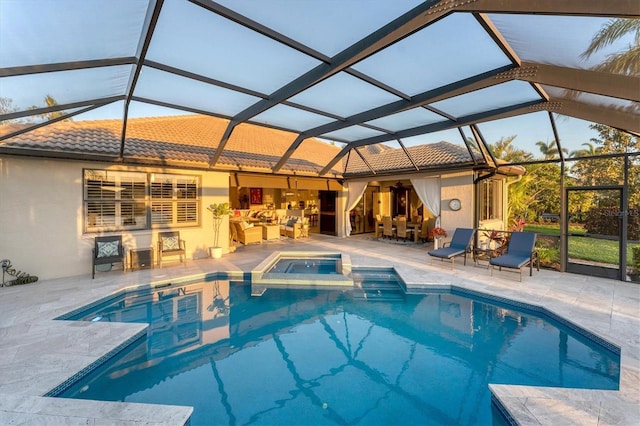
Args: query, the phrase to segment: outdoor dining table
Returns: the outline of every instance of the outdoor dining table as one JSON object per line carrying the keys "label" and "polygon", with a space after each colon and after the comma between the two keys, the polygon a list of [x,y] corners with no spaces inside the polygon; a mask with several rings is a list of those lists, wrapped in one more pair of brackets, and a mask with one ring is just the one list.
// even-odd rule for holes
{"label": "outdoor dining table", "polygon": [[[418,222],[406,222],[407,229],[413,229],[414,239],[414,243],[418,243],[420,231],[422,226],[422,224]],[[382,232],[382,222],[376,222],[375,233],[376,239],[380,236]],[[393,218],[392,222],[395,227],[397,224],[397,220]]]}

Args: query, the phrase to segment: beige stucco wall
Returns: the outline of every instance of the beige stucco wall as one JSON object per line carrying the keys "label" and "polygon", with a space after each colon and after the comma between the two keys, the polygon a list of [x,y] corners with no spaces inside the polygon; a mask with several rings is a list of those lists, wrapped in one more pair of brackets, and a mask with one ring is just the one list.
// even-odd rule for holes
{"label": "beige stucco wall", "polygon": [[[187,258],[208,257],[208,248],[213,245],[213,228],[212,219],[206,208],[209,204],[229,201],[228,173],[218,172],[183,171],[169,168],[127,168],[101,163],[0,156],[0,259],[10,259],[15,268],[44,279],[81,275],[91,276],[91,255],[95,234],[83,234],[83,168],[127,170],[197,175],[201,176],[201,226],[179,228],[182,237],[186,242]],[[123,236],[123,242],[127,249],[143,247],[157,247],[157,230],[149,230],[117,232]],[[220,244],[228,252],[228,225],[226,220],[221,227]]]}
{"label": "beige stucco wall", "polygon": [[[465,172],[463,173],[449,174],[441,176],[441,226],[451,235],[457,227],[474,228],[474,199],[473,172]],[[457,211],[450,210],[449,201],[454,198],[458,198],[461,202],[461,209]]]}

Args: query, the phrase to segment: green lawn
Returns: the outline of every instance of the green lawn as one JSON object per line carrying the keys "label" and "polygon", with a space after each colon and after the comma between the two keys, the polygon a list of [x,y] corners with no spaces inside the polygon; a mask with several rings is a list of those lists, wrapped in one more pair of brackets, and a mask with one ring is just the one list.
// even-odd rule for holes
{"label": "green lawn", "polygon": [[[580,259],[611,264],[618,264],[618,241],[603,240],[585,237],[573,237],[569,239],[568,250],[568,254],[570,258]],[[536,232],[537,234],[559,236],[560,234],[560,229],[558,224],[532,224],[525,226],[524,230],[530,232]],[[631,266],[632,258],[632,247],[640,244],[628,244],[627,251],[627,265]],[[573,226],[569,228],[571,233],[585,233],[584,229],[577,226]]]}
{"label": "green lawn", "polygon": [[[560,235],[560,228],[558,224],[527,224],[524,228],[525,231],[539,233],[537,234],[542,234],[558,236]],[[577,226],[570,226],[570,232],[575,233],[586,233],[586,231],[583,227]]]}

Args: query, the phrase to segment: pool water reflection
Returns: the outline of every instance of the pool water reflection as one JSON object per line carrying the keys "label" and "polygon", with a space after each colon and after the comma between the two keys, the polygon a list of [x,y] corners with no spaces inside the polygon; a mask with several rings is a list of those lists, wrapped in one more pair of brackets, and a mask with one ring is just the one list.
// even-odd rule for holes
{"label": "pool water reflection", "polygon": [[409,295],[401,302],[369,302],[353,299],[349,291],[271,289],[260,298],[251,297],[249,283],[216,281],[131,296],[83,315],[86,321],[101,316],[101,321],[134,321],[151,323],[147,338],[63,393],[63,397],[195,406],[191,424],[490,424],[498,420],[492,412],[488,383],[611,389],[618,389],[620,364],[619,356],[567,328],[525,312],[450,293]]}

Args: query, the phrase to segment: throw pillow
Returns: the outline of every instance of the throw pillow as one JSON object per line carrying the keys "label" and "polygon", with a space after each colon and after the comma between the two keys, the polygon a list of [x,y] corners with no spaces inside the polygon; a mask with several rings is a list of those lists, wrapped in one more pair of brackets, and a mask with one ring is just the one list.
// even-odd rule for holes
{"label": "throw pillow", "polygon": [[179,248],[179,240],[178,236],[174,236],[170,237],[167,237],[163,238],[163,250],[178,250]]}
{"label": "throw pillow", "polygon": [[99,258],[117,256],[119,253],[119,241],[111,241],[107,242],[97,242],[98,247],[98,251],[97,256]]}

